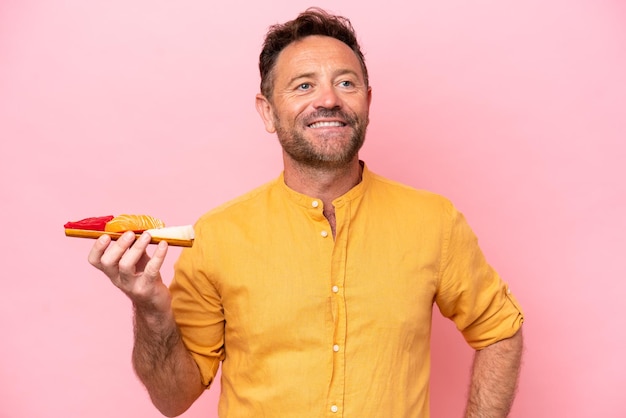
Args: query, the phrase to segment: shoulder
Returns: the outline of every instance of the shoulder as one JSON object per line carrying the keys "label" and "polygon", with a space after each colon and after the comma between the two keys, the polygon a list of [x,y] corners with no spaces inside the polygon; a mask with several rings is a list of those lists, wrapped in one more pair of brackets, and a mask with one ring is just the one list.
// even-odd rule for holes
{"label": "shoulder", "polygon": [[452,202],[446,197],[435,192],[419,188],[384,177],[375,173],[370,172],[370,189],[372,198],[392,204],[399,205],[402,207],[407,207],[426,209],[433,209],[439,211],[443,210],[447,212],[454,209]]}
{"label": "shoulder", "polygon": [[267,202],[275,191],[279,179],[275,179],[266,183],[247,192],[212,209],[201,215],[196,224],[201,225],[214,222],[223,222],[229,219],[239,219],[257,214],[267,205],[263,202]]}

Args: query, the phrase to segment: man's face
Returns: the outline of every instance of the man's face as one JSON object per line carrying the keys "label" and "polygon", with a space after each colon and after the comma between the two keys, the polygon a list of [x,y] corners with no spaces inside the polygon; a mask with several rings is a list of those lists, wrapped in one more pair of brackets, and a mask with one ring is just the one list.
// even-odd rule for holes
{"label": "man's face", "polygon": [[287,158],[310,167],[339,167],[355,159],[364,141],[368,119],[371,91],[365,84],[360,62],[352,50],[341,41],[326,36],[310,36],[286,47],[280,54],[273,70],[274,88],[271,100],[257,95],[257,107],[269,132],[276,132]]}

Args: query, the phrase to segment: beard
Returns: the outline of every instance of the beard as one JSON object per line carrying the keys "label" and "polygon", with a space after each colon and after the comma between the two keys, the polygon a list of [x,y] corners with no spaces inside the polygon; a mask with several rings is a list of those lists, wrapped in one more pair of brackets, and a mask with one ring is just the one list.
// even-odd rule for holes
{"label": "beard", "polygon": [[[357,155],[364,143],[368,119],[362,120],[355,114],[349,114],[341,110],[321,109],[302,118],[302,122],[298,120],[292,126],[283,126],[277,116],[273,117],[278,139],[285,153],[298,163],[313,168],[339,168],[352,161]],[[307,138],[303,129],[298,129],[298,125],[305,127],[318,118],[339,118],[352,130],[346,143],[343,137],[345,134],[330,133],[322,137],[318,137],[320,143],[318,144]]]}

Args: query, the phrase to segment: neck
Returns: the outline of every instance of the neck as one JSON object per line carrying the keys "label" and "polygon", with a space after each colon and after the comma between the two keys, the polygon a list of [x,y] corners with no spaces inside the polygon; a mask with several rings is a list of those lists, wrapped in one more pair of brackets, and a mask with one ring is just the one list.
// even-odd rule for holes
{"label": "neck", "polygon": [[353,161],[340,167],[332,168],[323,167],[323,168],[304,166],[285,159],[284,176],[286,184],[292,189],[300,193],[319,198],[325,203],[330,202],[347,192],[361,181],[362,168],[357,156]]}
{"label": "neck", "polygon": [[284,177],[286,185],[297,192],[322,200],[324,207],[324,214],[330,223],[334,236],[335,232],[335,224],[334,207],[331,202],[346,193],[361,181],[362,171],[362,167],[357,156],[352,161],[340,167],[332,168],[322,168],[303,166],[286,157],[284,160]]}

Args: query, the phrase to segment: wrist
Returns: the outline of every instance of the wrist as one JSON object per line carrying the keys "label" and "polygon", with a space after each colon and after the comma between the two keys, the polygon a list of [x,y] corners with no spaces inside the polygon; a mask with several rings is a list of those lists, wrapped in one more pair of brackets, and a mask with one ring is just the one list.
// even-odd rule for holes
{"label": "wrist", "polygon": [[145,328],[156,333],[161,333],[176,328],[173,313],[169,305],[165,306],[160,306],[159,304],[149,303],[133,303],[134,319],[136,328]]}

